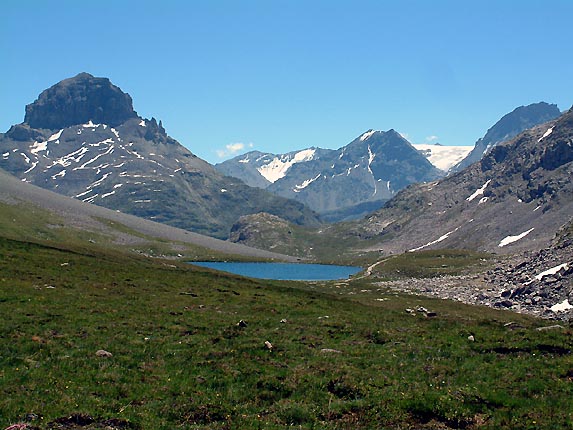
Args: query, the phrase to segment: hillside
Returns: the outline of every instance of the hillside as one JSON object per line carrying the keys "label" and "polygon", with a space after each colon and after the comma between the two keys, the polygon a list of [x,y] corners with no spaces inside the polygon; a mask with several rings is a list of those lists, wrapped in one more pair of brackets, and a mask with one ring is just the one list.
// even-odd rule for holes
{"label": "hillside", "polygon": [[0,167],[26,182],[84,201],[174,226],[220,238],[226,238],[233,223],[241,216],[263,211],[276,214],[296,224],[318,225],[317,215],[301,204],[279,197],[220,174],[210,165],[197,157],[167,134],[160,120],[140,118],[133,109],[131,97],[106,79],[84,73],[62,81],[41,93],[37,100],[26,107],[24,123],[12,126],[8,132],[0,135]]}
{"label": "hillside", "polygon": [[65,243],[83,248],[92,246],[166,257],[181,259],[242,258],[274,259],[284,261],[294,261],[293,257],[251,248],[154,222],[63,196],[21,181],[0,169],[0,206],[2,213],[0,220],[4,237],[44,243]]}

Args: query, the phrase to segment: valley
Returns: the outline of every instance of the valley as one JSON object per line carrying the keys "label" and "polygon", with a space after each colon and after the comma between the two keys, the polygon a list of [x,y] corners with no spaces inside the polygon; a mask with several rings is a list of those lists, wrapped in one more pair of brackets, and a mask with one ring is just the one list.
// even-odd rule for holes
{"label": "valley", "polygon": [[[414,146],[394,130],[366,132],[338,150],[311,148],[284,154],[247,153],[229,161],[223,173],[169,137],[160,120],[141,118],[133,109],[131,97],[106,79],[82,73],[46,89],[26,110],[25,120],[0,136],[0,372],[0,428],[13,430],[220,429],[344,428],[449,429],[569,428],[571,422],[573,281],[573,111],[555,112],[556,106],[543,103],[517,108],[492,126],[471,152]],[[278,281],[239,276],[189,264],[194,261],[318,263],[359,266],[361,272],[349,278],[330,281]],[[463,158],[482,151],[478,160],[462,168]]]}

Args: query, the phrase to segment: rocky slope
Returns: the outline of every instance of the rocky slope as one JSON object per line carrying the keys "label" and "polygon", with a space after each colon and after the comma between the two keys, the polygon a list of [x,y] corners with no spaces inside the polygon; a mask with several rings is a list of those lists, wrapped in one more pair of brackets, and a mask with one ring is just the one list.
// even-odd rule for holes
{"label": "rocky slope", "polygon": [[473,150],[461,161],[451,168],[451,172],[458,172],[478,161],[492,148],[498,144],[514,137],[523,131],[538,125],[555,119],[562,114],[556,105],[541,102],[525,106],[521,106],[504,116],[488,130],[486,134],[476,142]]}
{"label": "rocky slope", "polygon": [[490,150],[482,160],[459,173],[437,182],[412,186],[400,193],[382,209],[354,225],[350,230],[355,235],[378,243],[374,248],[391,252],[437,248],[467,248],[498,252],[514,252],[520,250],[540,249],[548,244],[560,227],[569,221],[573,213],[573,185],[570,179],[573,172],[573,111],[570,110],[558,119],[526,131],[509,142],[499,144]]}
{"label": "rocky slope", "polygon": [[263,211],[278,215],[296,224],[318,224],[317,216],[300,203],[282,198],[257,188],[248,187],[240,181],[224,176],[169,136],[159,121],[139,117],[133,109],[131,97],[107,80],[84,73],[67,79],[42,92],[35,102],[27,106],[25,120],[0,136],[0,167],[27,182],[84,201],[186,229],[226,239],[233,223],[241,216]]}
{"label": "rocky slope", "polygon": [[251,152],[215,166],[223,173],[240,178],[250,185],[262,187],[277,195],[293,199],[303,203],[332,221],[347,218],[356,218],[379,207],[397,192],[412,183],[433,180],[441,176],[441,172],[435,167],[405,139],[392,129],[386,132],[369,130],[347,145],[337,150],[313,148],[280,155]]}
{"label": "rocky slope", "polygon": [[404,279],[380,283],[380,285],[398,291],[458,301],[469,304],[487,306],[538,316],[545,318],[568,321],[573,320],[573,222],[564,227],[548,247],[537,251],[529,251],[513,255],[508,258],[501,258],[496,261],[493,268],[482,274],[455,276],[446,276],[429,279]]}

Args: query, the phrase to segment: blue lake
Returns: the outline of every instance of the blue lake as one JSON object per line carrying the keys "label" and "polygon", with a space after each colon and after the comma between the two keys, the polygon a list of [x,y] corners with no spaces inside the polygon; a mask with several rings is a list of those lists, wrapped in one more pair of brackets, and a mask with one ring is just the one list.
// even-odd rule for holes
{"label": "blue lake", "polygon": [[292,263],[232,262],[192,262],[191,264],[253,278],[280,280],[290,280],[317,281],[346,279],[362,270],[361,267],[314,264]]}

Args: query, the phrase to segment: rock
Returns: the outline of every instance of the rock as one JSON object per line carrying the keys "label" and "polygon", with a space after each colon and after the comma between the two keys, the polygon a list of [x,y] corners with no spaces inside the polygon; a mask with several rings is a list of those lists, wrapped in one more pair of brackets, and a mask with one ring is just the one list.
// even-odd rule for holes
{"label": "rock", "polygon": [[28,424],[24,423],[15,423],[17,424],[13,424],[6,428],[5,430],[26,430],[29,428]]}
{"label": "rock", "polygon": [[238,327],[245,328],[249,325],[243,320],[241,320],[236,324]]}
{"label": "rock", "polygon": [[548,326],[542,327],[540,327],[535,330],[539,331],[546,331],[557,330],[566,329],[562,326],[557,324],[555,325]]}
{"label": "rock", "polygon": [[338,354],[342,353],[342,351],[334,349],[328,348],[323,348],[322,350],[321,348],[321,353],[338,353]]}
{"label": "rock", "polygon": [[281,319],[280,323],[284,324],[288,322],[287,319]]}
{"label": "rock", "polygon": [[467,339],[471,342],[474,342],[475,341],[475,337],[473,335],[469,335]]}
{"label": "rock", "polygon": [[268,341],[264,341],[266,342],[264,344],[266,349],[270,351],[273,349],[273,345]]}
{"label": "rock", "polygon": [[86,73],[81,73],[74,77],[64,80],[42,92],[34,103],[26,106],[25,123],[36,129],[48,129],[52,130],[61,129],[73,125],[88,123],[91,119],[92,123],[99,123],[116,126],[131,118],[136,118],[137,114],[133,109],[131,97],[113,84],[106,78],[98,78]]}
{"label": "rock", "polygon": [[102,358],[110,358],[114,355],[113,354],[105,350],[101,349],[95,352],[96,356]]}

